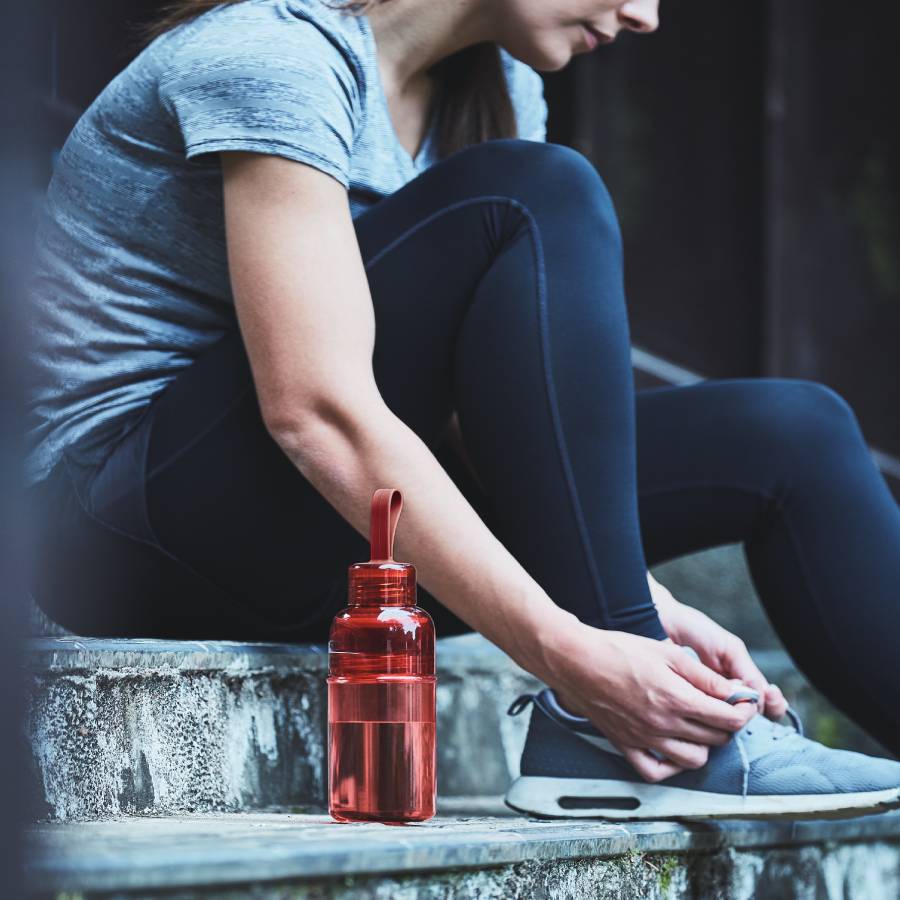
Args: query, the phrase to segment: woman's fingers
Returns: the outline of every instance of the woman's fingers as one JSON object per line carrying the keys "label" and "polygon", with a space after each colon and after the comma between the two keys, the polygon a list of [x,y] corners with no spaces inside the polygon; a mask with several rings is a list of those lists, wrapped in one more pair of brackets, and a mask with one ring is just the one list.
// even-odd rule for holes
{"label": "woman's fingers", "polygon": [[780,719],[786,714],[787,702],[778,685],[770,684],[752,659],[743,642],[737,638],[729,647],[724,663],[727,671],[735,677],[758,692],[760,696],[758,711],[773,719]]}
{"label": "woman's fingers", "polygon": [[766,715],[773,719],[780,719],[786,714],[787,708],[787,701],[779,687],[771,683],[768,687],[766,695]]}
{"label": "woman's fingers", "polygon": [[669,654],[670,664],[678,673],[697,689],[712,698],[718,698],[724,702],[733,692],[733,685],[731,681],[702,663],[686,652],[673,646]]}
{"label": "woman's fingers", "polygon": [[691,686],[690,692],[685,698],[679,711],[686,717],[696,720],[710,727],[731,732],[739,730],[757,711],[757,705],[752,703],[730,704],[724,701],[735,692],[735,683],[685,653],[681,652],[670,658],[676,670]]}
{"label": "woman's fingers", "polygon": [[684,718],[693,720],[713,729],[726,731],[732,733],[737,731],[757,713],[756,703],[739,703],[732,705],[693,688],[681,702],[678,710]]}
{"label": "woman's fingers", "polygon": [[697,769],[705,765],[708,759],[709,751],[709,746],[671,738],[666,738],[657,742],[653,749],[662,754],[670,761],[685,769]]}
{"label": "woman's fingers", "polygon": [[711,727],[705,723],[686,718],[679,718],[673,723],[666,736],[701,744],[712,746],[721,746],[727,743],[732,737],[732,732],[725,729]]}
{"label": "woman's fingers", "polygon": [[756,690],[760,696],[758,712],[765,712],[769,683],[750,655],[743,641],[736,637],[728,643],[722,659],[723,669],[733,677]]}
{"label": "woman's fingers", "polygon": [[660,760],[646,750],[635,748],[623,747],[622,750],[626,759],[644,780],[652,783],[657,782],[683,771],[683,768],[668,760]]}

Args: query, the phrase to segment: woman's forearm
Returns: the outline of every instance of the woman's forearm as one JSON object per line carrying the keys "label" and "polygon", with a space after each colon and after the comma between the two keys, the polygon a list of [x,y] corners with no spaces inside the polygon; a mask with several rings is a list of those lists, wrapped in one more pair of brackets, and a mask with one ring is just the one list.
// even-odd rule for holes
{"label": "woman's forearm", "polygon": [[369,536],[371,495],[377,487],[397,487],[403,495],[403,513],[395,539],[395,557],[415,564],[419,582],[449,609],[539,677],[549,673],[545,650],[577,622],[573,615],[559,608],[485,525],[423,441],[384,405],[374,413],[315,416],[287,433],[274,435],[295,465],[340,514],[362,534]]}
{"label": "woman's forearm", "polygon": [[[706,761],[706,747],[698,744],[688,753],[683,741],[707,740],[741,728],[750,714],[721,701],[733,690],[728,682],[667,642],[587,626],[555,603],[490,532],[427,447],[404,422],[381,404],[378,412],[355,415],[333,409],[285,430],[276,438],[303,474],[361,534],[369,535],[372,490],[378,487],[398,487],[404,495],[404,509],[395,539],[395,556],[415,564],[421,584],[458,616],[505,651],[521,665],[557,691],[560,701],[572,712],[590,717],[644,777],[657,780]],[[667,758],[663,761],[647,752],[648,748]]]}

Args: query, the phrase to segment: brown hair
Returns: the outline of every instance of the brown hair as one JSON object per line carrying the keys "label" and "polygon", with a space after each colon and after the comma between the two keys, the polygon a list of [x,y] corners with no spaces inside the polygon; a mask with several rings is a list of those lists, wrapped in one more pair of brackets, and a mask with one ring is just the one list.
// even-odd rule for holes
{"label": "brown hair", "polygon": [[[516,136],[516,120],[498,46],[493,43],[482,43],[464,49],[438,62],[432,72],[437,82],[435,101],[437,154],[442,158],[467,146],[489,140]],[[176,0],[163,7],[161,15],[139,31],[140,40],[147,43],[182,23],[192,20],[216,6],[237,3],[243,0]],[[364,12],[367,7],[386,0],[360,0],[360,2],[344,2],[339,5],[353,14]]]}

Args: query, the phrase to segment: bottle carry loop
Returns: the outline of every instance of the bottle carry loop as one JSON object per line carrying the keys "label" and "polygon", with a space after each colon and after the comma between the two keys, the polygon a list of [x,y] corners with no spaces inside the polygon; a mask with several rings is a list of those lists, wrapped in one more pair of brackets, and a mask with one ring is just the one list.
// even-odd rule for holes
{"label": "bottle carry loop", "polygon": [[402,496],[400,490],[383,488],[375,491],[373,495],[371,508],[370,547],[370,561],[383,560],[393,560],[393,547],[396,528],[402,508]]}

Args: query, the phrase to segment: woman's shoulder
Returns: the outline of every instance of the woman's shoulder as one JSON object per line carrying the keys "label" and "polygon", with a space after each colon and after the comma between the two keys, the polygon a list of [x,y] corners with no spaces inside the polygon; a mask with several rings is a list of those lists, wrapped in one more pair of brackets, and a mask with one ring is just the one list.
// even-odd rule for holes
{"label": "woman's shoulder", "polygon": [[201,64],[204,58],[213,59],[231,54],[254,57],[262,62],[314,57],[340,58],[362,88],[367,68],[365,61],[367,49],[364,32],[358,18],[337,7],[331,0],[241,0],[237,2],[220,4],[158,38],[158,52],[174,66]]}
{"label": "woman's shoulder", "polygon": [[328,4],[335,0],[245,0],[217,6],[171,32],[171,46],[158,48],[161,57],[156,85],[160,105],[180,132],[186,158],[228,150],[248,150],[278,154],[318,167],[348,186],[356,136],[365,121],[369,43],[361,21]]}

